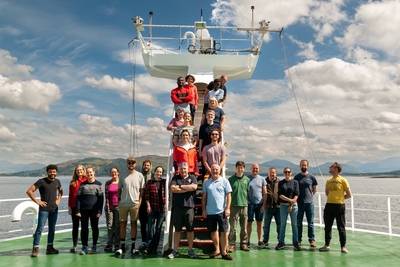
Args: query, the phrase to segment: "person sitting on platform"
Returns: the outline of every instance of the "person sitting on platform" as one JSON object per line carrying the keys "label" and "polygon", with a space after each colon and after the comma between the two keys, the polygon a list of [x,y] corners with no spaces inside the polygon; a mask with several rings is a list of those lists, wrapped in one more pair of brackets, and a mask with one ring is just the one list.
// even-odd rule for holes
{"label": "person sitting on platform", "polygon": [[[218,103],[222,103],[224,98],[224,92],[221,88],[220,90],[220,83],[221,85],[220,79],[215,79],[214,82],[214,87],[213,89],[208,91],[204,98],[204,104],[205,108],[204,110],[208,108],[209,99],[210,97],[214,97],[217,99]],[[222,105],[221,106],[222,108]]]}
{"label": "person sitting on platform", "polygon": [[209,100],[209,108],[204,111],[202,116],[201,125],[203,125],[206,121],[205,115],[207,111],[207,110],[211,109],[214,110],[215,114],[214,123],[219,124],[221,131],[223,131],[224,126],[226,122],[226,118],[225,113],[222,109],[218,107],[218,103],[216,99],[217,98],[211,97]]}
{"label": "person sitting on platform", "polygon": [[190,140],[189,140],[192,145],[196,146],[198,142],[199,137],[198,136],[198,132],[196,128],[193,124],[191,114],[188,112],[186,112],[184,116],[184,123],[183,125],[178,127],[174,132],[173,144],[176,146],[176,145],[181,144],[181,142],[180,133],[184,130],[188,130],[190,134]]}
{"label": "person sitting on platform", "polygon": [[186,130],[182,130],[181,135],[181,137],[182,143],[174,147],[173,153],[173,157],[175,170],[176,174],[178,171],[178,164],[181,162],[187,162],[188,164],[189,173],[193,174],[198,175],[197,149],[194,145],[190,144],[190,135],[189,131],[185,129]]}
{"label": "person sitting on platform", "polygon": [[190,112],[190,109],[189,102],[193,100],[193,97],[192,92],[189,88],[185,88],[184,85],[184,78],[182,77],[178,77],[177,82],[178,87],[172,90],[171,93],[171,99],[174,104],[174,109],[176,112],[178,107],[182,107],[183,108],[185,112]]}
{"label": "person sitting on platform", "polygon": [[171,131],[175,131],[178,127],[183,125],[184,121],[184,109],[180,107],[178,107],[176,111],[177,115],[176,119],[175,116],[170,122],[167,127],[167,130]]}
{"label": "person sitting on platform", "polygon": [[[223,108],[226,103],[226,99],[227,89],[225,85],[225,84],[228,80],[228,79],[227,75],[223,75],[219,77],[220,83],[220,88],[224,91],[223,100],[221,104],[221,105]],[[204,93],[204,98],[207,96],[208,92],[214,89],[214,81],[211,81],[208,85]],[[202,110],[206,110],[207,109],[207,105],[205,103],[204,105],[204,109]]]}

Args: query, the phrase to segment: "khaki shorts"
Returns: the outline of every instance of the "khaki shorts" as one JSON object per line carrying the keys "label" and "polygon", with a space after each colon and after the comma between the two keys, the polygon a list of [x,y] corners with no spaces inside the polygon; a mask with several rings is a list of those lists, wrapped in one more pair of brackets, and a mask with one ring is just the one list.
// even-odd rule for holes
{"label": "khaki shorts", "polygon": [[138,220],[139,210],[139,205],[137,204],[134,206],[128,207],[120,205],[118,206],[119,216],[119,220],[122,221],[127,221],[129,213],[131,221],[136,221]]}

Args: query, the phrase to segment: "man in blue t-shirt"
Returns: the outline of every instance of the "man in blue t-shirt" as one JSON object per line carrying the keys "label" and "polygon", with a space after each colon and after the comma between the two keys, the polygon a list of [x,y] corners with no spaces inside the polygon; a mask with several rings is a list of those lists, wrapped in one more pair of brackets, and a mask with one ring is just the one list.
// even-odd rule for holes
{"label": "man in blue t-shirt", "polygon": [[300,166],[301,172],[294,177],[294,180],[298,181],[300,194],[297,201],[298,207],[298,218],[297,222],[298,230],[298,236],[299,244],[301,244],[302,238],[303,222],[304,212],[306,215],[308,227],[308,240],[310,244],[310,247],[316,247],[314,228],[314,211],[313,196],[317,191],[317,187],[318,183],[314,175],[308,172],[308,167],[309,163],[306,159],[300,160]]}

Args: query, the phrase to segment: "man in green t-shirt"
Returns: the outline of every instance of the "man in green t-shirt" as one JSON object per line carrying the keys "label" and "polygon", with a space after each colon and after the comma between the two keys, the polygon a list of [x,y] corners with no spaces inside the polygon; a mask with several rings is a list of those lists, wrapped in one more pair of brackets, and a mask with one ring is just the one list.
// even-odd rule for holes
{"label": "man in green t-shirt", "polygon": [[244,251],[249,251],[247,233],[246,226],[248,218],[248,193],[250,186],[250,179],[244,175],[245,165],[244,161],[237,161],[235,167],[236,165],[236,173],[228,179],[230,184],[232,188],[232,193],[231,214],[229,219],[230,229],[228,238],[229,244],[228,251],[229,253],[235,251],[236,231],[236,225],[239,218],[240,225],[240,249]]}

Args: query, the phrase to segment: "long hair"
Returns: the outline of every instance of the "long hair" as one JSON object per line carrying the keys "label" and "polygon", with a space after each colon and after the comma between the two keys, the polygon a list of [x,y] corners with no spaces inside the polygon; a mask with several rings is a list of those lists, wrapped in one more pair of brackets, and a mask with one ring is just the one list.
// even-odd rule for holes
{"label": "long hair", "polygon": [[79,179],[78,174],[77,176],[76,171],[78,168],[82,168],[83,172],[82,176],[86,176],[86,170],[84,166],[82,165],[77,165],[74,170],[74,171],[71,182],[70,183],[71,185],[76,186],[77,182]]}

